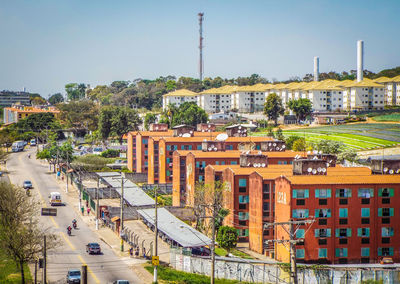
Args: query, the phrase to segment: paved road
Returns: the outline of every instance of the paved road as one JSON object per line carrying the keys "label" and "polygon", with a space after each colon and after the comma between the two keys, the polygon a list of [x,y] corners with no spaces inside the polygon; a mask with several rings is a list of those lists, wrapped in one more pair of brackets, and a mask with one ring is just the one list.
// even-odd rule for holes
{"label": "paved road", "polygon": [[[83,264],[88,264],[88,283],[111,283],[118,279],[125,279],[130,281],[130,283],[142,283],[139,279],[128,266],[128,262],[116,256],[110,247],[100,240],[97,234],[90,230],[73,208],[72,204],[69,204],[67,195],[54,178],[53,174],[49,173],[49,166],[34,159],[36,149],[28,147],[24,152],[16,153],[11,153],[7,162],[7,168],[9,172],[9,176],[12,183],[21,186],[24,180],[31,180],[34,188],[31,191],[32,198],[37,198],[46,204],[50,192],[57,191],[61,193],[65,206],[58,207],[57,217],[40,217],[45,227],[50,227],[51,231],[59,235],[60,247],[53,251],[48,252],[48,271],[47,275],[49,283],[66,283],[65,279],[68,269],[75,268],[80,269]],[[86,254],[85,245],[90,242],[98,242],[101,246],[103,255],[90,255]],[[66,229],[73,219],[78,220],[78,229],[72,231],[72,236],[68,236]],[[26,156],[31,153],[31,160]]]}

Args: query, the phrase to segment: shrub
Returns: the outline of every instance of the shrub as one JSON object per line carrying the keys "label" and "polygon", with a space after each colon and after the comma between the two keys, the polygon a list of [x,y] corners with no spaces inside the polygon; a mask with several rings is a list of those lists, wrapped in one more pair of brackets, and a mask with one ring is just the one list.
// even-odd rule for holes
{"label": "shrub", "polygon": [[107,150],[102,152],[100,156],[106,158],[114,158],[119,157],[119,155],[120,151],[115,149],[107,149]]}

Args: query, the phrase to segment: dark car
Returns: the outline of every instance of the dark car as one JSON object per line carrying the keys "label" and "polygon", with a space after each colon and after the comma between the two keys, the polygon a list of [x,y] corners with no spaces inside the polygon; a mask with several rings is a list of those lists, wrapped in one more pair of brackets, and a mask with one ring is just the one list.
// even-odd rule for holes
{"label": "dark car", "polygon": [[97,243],[88,243],[86,246],[86,252],[90,254],[99,254],[101,253],[101,249],[99,244]]}
{"label": "dark car", "polygon": [[73,283],[81,283],[81,271],[77,269],[72,269],[68,270],[66,278],[67,278],[67,282],[68,284]]}
{"label": "dark car", "polygon": [[32,189],[33,188],[32,183],[31,181],[27,180],[23,182],[23,188],[26,189]]}
{"label": "dark car", "polygon": [[114,284],[129,284],[129,281],[127,280],[117,280],[112,283]]}

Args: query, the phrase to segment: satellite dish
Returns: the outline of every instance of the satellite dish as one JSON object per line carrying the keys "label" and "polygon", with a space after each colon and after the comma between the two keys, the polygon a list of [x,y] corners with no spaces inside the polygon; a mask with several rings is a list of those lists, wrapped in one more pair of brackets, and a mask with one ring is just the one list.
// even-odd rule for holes
{"label": "satellite dish", "polygon": [[312,172],[312,168],[308,168],[307,170],[310,174]]}
{"label": "satellite dish", "polygon": [[317,160],[318,158],[319,157],[315,156],[314,155],[313,160]]}
{"label": "satellite dish", "polygon": [[207,149],[210,151],[213,149],[210,147]]}
{"label": "satellite dish", "polygon": [[229,136],[225,133],[221,133],[217,135],[216,138],[217,141],[225,141],[228,137]]}
{"label": "satellite dish", "polygon": [[278,147],[276,147],[276,150],[280,150],[280,148]]}
{"label": "satellite dish", "polygon": [[322,172],[325,173],[326,173],[327,169],[326,171],[326,168],[322,168]]}
{"label": "satellite dish", "polygon": [[330,160],[329,163],[332,163],[332,160]]}
{"label": "satellite dish", "polygon": [[266,167],[266,164],[264,163],[262,163],[262,167]]}
{"label": "satellite dish", "polygon": [[396,173],[398,173],[396,174],[400,173],[400,169],[397,169]]}
{"label": "satellite dish", "polygon": [[320,174],[322,172],[322,168],[320,167],[318,167],[317,170]]}
{"label": "satellite dish", "polygon": [[191,129],[190,134],[193,134],[193,131]]}
{"label": "satellite dish", "polygon": [[269,143],[268,146],[271,146],[272,144],[273,143]]}
{"label": "satellite dish", "polygon": [[241,129],[243,127],[239,126],[238,129]]}
{"label": "satellite dish", "polygon": [[190,133],[185,133],[181,136],[184,137],[186,138],[191,137]]}
{"label": "satellite dish", "polygon": [[182,134],[179,134],[179,137],[182,137]]}
{"label": "satellite dish", "polygon": [[315,170],[314,168],[312,171],[313,174],[316,174],[317,172],[316,168]]}
{"label": "satellite dish", "polygon": [[331,165],[328,163],[326,163],[326,166],[329,167]]}
{"label": "satellite dish", "polygon": [[217,151],[217,148],[215,146],[214,151]]}
{"label": "satellite dish", "polygon": [[394,170],[392,168],[389,172],[389,174],[393,174],[394,172]]}
{"label": "satellite dish", "polygon": [[258,151],[258,155],[262,155],[262,151]]}
{"label": "satellite dish", "polygon": [[383,171],[386,172],[388,171],[388,168],[384,168]]}
{"label": "satellite dish", "polygon": [[282,145],[282,149],[285,149],[287,147],[284,145]]}
{"label": "satellite dish", "polygon": [[205,132],[205,130],[203,129],[200,131]]}
{"label": "satellite dish", "polygon": [[276,143],[273,143],[274,148],[276,145]]}
{"label": "satellite dish", "polygon": [[248,163],[247,166],[250,167],[251,165],[251,163]]}

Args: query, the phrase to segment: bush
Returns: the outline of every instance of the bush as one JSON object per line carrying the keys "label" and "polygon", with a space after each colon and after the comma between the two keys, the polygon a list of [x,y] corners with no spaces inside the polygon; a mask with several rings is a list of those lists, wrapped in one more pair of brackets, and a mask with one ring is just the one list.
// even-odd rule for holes
{"label": "bush", "polygon": [[107,150],[102,152],[100,156],[106,158],[114,158],[119,157],[120,151],[115,149],[107,149]]}

